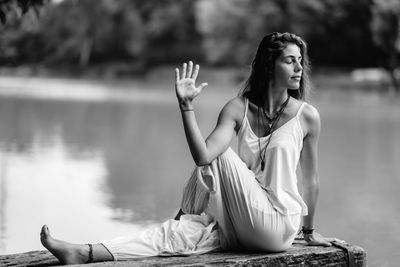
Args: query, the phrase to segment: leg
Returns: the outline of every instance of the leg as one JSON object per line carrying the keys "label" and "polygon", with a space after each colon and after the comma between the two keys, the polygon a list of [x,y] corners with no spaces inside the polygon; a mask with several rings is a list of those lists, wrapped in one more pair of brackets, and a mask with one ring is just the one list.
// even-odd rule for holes
{"label": "leg", "polygon": [[[62,264],[78,264],[87,263],[89,259],[89,246],[82,244],[74,244],[59,240],[53,238],[50,234],[48,227],[45,224],[42,228],[40,235],[41,237],[41,242],[45,248],[49,250]],[[106,261],[112,261],[113,257],[107,249],[103,245],[99,244],[92,245],[93,251],[93,262]]]}
{"label": "leg", "polygon": [[[245,164],[235,153],[230,147],[225,152],[218,157],[209,165],[195,168],[184,189],[181,205],[183,212],[187,214],[200,214],[204,212],[215,218],[218,222],[220,233],[220,237],[221,247],[225,249],[237,249],[241,247],[240,241],[238,238],[238,232],[235,228],[235,221],[240,221],[245,220],[244,224],[248,224],[249,220],[247,205],[247,200],[244,196],[245,189],[249,186],[251,181],[258,186],[255,180],[253,172],[249,170]],[[247,181],[242,185],[241,180]],[[226,179],[226,183],[221,181]]]}
{"label": "leg", "polygon": [[186,255],[199,254],[206,253],[214,250],[219,249],[218,231],[216,229],[216,223],[210,216],[204,215],[192,215],[186,214],[181,216],[179,220],[170,219],[162,223],[158,223],[150,225],[138,232],[128,235],[122,236],[107,240],[100,241],[114,257],[114,261],[123,261],[146,257],[161,256]]}
{"label": "leg", "polygon": [[297,217],[291,217],[280,214],[273,206],[269,199],[269,195],[260,185],[256,179],[254,174],[237,155],[233,150],[229,149],[215,160],[212,165],[212,172],[214,176],[214,180],[215,193],[211,193],[208,207],[206,213],[211,214],[218,222],[221,235],[221,247],[228,249],[234,249],[242,247],[250,249],[269,251],[280,251],[289,247],[296,234],[298,226]]}
{"label": "leg", "polygon": [[196,214],[200,215],[206,208],[208,204],[210,192],[213,191],[212,177],[213,177],[211,166],[206,166],[198,167],[196,166],[193,171],[184,188],[183,193],[181,204],[181,209],[183,213],[188,214]]}

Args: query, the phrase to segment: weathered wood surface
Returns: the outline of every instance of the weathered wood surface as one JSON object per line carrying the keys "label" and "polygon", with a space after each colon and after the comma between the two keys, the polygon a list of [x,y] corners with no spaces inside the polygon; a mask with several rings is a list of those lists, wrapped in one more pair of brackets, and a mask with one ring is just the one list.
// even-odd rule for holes
{"label": "weathered wood surface", "polygon": [[[120,262],[105,262],[89,264],[86,266],[99,266],[103,267],[108,266],[275,266],[348,266],[347,256],[347,252],[340,248],[334,246],[330,247],[316,247],[306,246],[304,241],[296,241],[292,248],[287,251],[279,253],[239,252],[220,252],[194,256],[164,257],[153,257],[137,259],[132,261]],[[24,253],[0,256],[0,266],[50,266],[59,265],[58,260],[47,251],[33,251]],[[353,251],[355,266],[366,266],[366,253],[362,248],[345,243],[342,245]],[[69,265],[73,267],[79,265]]]}

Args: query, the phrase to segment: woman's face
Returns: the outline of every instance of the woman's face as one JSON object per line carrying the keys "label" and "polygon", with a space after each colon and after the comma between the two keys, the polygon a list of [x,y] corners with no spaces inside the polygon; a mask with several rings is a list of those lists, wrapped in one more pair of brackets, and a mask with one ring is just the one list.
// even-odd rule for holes
{"label": "woman's face", "polygon": [[282,87],[294,90],[299,89],[302,76],[302,71],[303,69],[301,63],[302,59],[300,49],[297,45],[293,44],[288,44],[286,48],[282,52],[280,56],[276,59],[275,64],[275,71],[274,75],[273,86],[278,87]]}

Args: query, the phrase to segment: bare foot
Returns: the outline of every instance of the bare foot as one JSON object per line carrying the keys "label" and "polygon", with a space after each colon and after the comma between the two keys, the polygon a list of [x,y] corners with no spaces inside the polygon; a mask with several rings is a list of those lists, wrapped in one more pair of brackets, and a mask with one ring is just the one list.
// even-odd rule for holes
{"label": "bare foot", "polygon": [[79,264],[88,262],[89,252],[89,246],[85,245],[72,244],[64,241],[54,239],[50,234],[49,228],[45,224],[41,230],[40,236],[42,245],[47,249],[63,264]]}

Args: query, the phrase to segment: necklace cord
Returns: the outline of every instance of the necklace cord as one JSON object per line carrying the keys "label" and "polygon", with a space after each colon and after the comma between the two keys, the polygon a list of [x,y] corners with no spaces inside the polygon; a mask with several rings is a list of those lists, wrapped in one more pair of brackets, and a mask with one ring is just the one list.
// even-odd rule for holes
{"label": "necklace cord", "polygon": [[[260,135],[259,126],[258,129],[258,140],[259,152],[259,156],[261,160],[261,171],[264,171],[265,165],[266,150],[271,140],[274,128],[279,121],[279,120],[281,116],[289,101],[290,97],[289,94],[286,100],[281,106],[281,107],[274,117],[270,120],[265,111],[264,107],[262,107],[264,115],[265,115],[268,121],[272,121],[271,125],[267,131],[267,137],[269,134],[269,137],[266,146],[262,150],[260,139],[261,139]],[[257,119],[258,127],[260,124],[259,118],[260,112],[260,107],[258,107],[257,114]]]}

